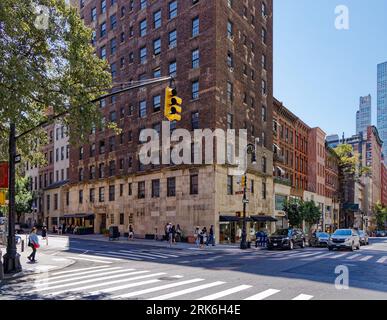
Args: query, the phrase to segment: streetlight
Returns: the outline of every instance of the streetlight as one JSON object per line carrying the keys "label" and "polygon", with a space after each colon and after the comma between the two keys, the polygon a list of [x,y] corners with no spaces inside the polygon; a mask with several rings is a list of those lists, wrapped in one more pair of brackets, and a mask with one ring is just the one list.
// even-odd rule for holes
{"label": "streetlight", "polygon": [[[248,248],[247,241],[247,230],[246,213],[246,209],[248,201],[247,196],[247,167],[244,175],[243,196],[243,218],[242,237],[240,247],[240,249],[244,250]],[[247,144],[247,151],[246,149],[247,154],[251,154],[251,161],[254,166],[257,162],[256,155],[256,150],[255,145],[251,144]]]}

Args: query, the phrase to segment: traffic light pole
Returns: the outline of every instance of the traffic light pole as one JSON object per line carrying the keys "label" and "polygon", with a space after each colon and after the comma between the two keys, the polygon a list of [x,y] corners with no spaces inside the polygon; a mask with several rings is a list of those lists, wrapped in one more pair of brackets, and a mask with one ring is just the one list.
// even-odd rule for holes
{"label": "traffic light pole", "polygon": [[244,177],[243,196],[243,218],[242,237],[240,247],[240,249],[244,250],[248,248],[247,241],[247,223],[246,219],[247,199],[247,174],[246,172]]}
{"label": "traffic light pole", "polygon": [[9,201],[8,224],[8,232],[7,249],[7,253],[3,257],[3,263],[4,273],[8,274],[11,273],[16,273],[22,271],[20,260],[20,254],[17,253],[15,234],[15,179],[16,165],[15,161],[16,155],[16,133],[15,124],[11,122],[10,126],[9,145]]}

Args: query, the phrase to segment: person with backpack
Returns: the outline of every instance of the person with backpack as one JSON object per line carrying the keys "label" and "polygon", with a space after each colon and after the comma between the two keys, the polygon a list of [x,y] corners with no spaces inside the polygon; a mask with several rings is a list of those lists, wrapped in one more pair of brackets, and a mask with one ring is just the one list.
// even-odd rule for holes
{"label": "person with backpack", "polygon": [[37,228],[35,227],[33,227],[29,236],[29,240],[28,245],[29,246],[32,248],[32,253],[27,257],[31,262],[35,263],[36,261],[35,259],[37,250],[40,246],[39,243],[39,239],[37,235]]}

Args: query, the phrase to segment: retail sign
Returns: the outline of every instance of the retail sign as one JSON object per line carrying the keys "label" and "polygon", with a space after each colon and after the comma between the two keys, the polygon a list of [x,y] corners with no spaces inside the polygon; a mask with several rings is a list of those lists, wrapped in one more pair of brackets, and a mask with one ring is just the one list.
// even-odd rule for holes
{"label": "retail sign", "polygon": [[0,190],[0,206],[4,206],[6,203],[6,191],[4,190]]}
{"label": "retail sign", "polygon": [[0,163],[0,188],[4,188],[7,189],[8,187],[8,164],[7,162],[4,162]]}

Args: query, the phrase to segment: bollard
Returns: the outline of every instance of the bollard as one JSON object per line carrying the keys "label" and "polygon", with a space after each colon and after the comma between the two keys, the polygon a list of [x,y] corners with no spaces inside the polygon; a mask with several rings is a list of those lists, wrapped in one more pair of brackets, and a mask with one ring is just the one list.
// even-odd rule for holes
{"label": "bollard", "polygon": [[24,244],[25,246],[24,240],[21,240],[21,252],[24,252]]}

